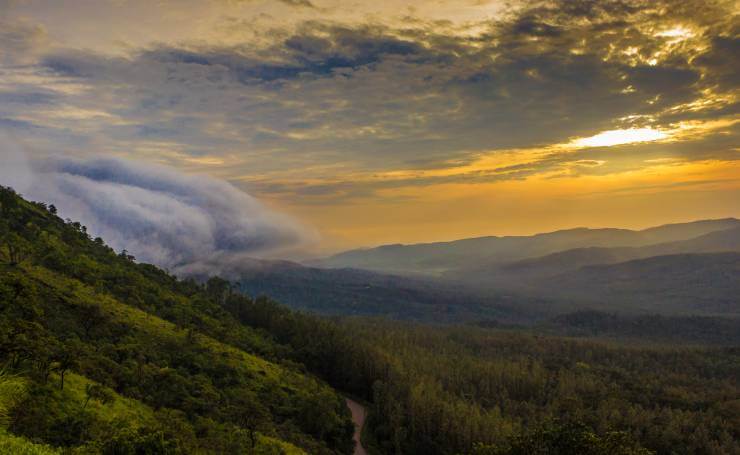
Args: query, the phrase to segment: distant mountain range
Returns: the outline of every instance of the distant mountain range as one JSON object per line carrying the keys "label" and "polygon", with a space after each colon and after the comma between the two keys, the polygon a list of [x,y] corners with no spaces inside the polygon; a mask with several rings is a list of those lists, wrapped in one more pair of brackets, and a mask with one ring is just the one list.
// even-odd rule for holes
{"label": "distant mountain range", "polygon": [[322,267],[347,267],[374,270],[386,273],[420,274],[440,275],[456,271],[508,263],[578,248],[591,248],[640,247],[692,239],[711,233],[740,227],[740,220],[729,218],[716,220],[704,220],[687,223],[671,224],[637,231],[633,230],[608,228],[602,229],[577,228],[527,236],[482,237],[445,242],[405,245],[386,245],[375,248],[351,250],[309,264]]}
{"label": "distant mountain range", "polygon": [[508,287],[538,278],[556,275],[586,266],[601,264],[611,264],[656,256],[683,254],[726,252],[740,251],[740,226],[729,229],[711,232],[691,239],[661,243],[639,247],[632,246],[614,247],[587,247],[570,249],[538,257],[503,263],[493,259],[447,272],[445,276],[470,283],[477,282],[493,284]]}
{"label": "distant mountain range", "polygon": [[638,231],[619,229],[573,229],[529,236],[507,237],[485,237],[448,242],[410,245],[391,245],[362,250],[353,250],[311,263],[322,268],[293,265],[290,272],[248,273],[244,282],[246,291],[270,293],[293,305],[341,314],[382,314],[411,319],[450,321],[491,318],[507,321],[531,320],[585,308],[632,313],[697,314],[740,317],[740,220],[727,218],[661,226]]}

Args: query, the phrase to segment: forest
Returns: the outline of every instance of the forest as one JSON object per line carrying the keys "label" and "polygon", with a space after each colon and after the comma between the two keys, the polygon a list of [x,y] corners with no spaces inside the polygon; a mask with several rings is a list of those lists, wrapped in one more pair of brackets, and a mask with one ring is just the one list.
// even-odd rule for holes
{"label": "forest", "polygon": [[90,239],[84,227],[56,216],[54,207],[28,203],[7,189],[0,190],[2,255],[0,266],[0,361],[3,365],[3,377],[18,390],[5,393],[3,433],[33,443],[84,453],[348,453],[352,447],[353,426],[343,398],[323,381],[304,372],[300,366],[288,359],[285,348],[259,332],[236,321],[222,306],[213,289],[188,281],[180,281],[151,265],[137,264],[127,252],[115,253],[99,239]]}
{"label": "forest", "polygon": [[[265,328],[279,340],[295,348],[297,357],[332,384],[371,403],[369,443],[384,453],[738,453],[740,421],[740,352],[737,348],[671,347],[664,345],[627,345],[595,340],[581,340],[504,330],[460,326],[442,327],[364,318],[329,320],[292,311],[265,297],[250,302],[239,299],[227,306],[239,319],[252,326]],[[569,452],[580,437],[595,442],[593,447]]]}
{"label": "forest", "polygon": [[[91,239],[83,225],[57,216],[55,207],[25,200],[9,188],[0,188],[0,446],[9,453],[309,453],[313,454],[352,453],[352,426],[344,395],[363,401],[369,413],[363,441],[370,453],[391,454],[732,454],[740,452],[740,348],[728,346],[679,345],[642,341],[629,343],[589,338],[576,338],[505,327],[474,325],[429,325],[367,317],[327,317],[296,311],[266,296],[247,297],[236,284],[214,276],[204,281],[181,280],[151,265],[139,263],[127,251],[115,252],[100,238]],[[601,320],[588,314],[585,321]]]}

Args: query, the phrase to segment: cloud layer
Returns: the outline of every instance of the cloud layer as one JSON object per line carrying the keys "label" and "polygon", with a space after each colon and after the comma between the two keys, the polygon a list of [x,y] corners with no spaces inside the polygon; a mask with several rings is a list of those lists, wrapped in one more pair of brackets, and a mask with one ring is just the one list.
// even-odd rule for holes
{"label": "cloud layer", "polygon": [[119,159],[80,160],[53,158],[27,164],[19,156],[19,152],[5,148],[0,154],[7,165],[0,173],[0,184],[13,186],[29,198],[54,204],[62,217],[80,221],[92,236],[100,236],[117,251],[125,249],[139,260],[163,266],[178,274],[201,273],[219,273],[228,274],[238,268],[239,262],[253,256],[265,256],[301,246],[311,236],[296,221],[270,210],[254,198],[223,181],[208,177],[184,174],[169,168]]}
{"label": "cloud layer", "polygon": [[[449,192],[449,185],[466,186],[470,198],[483,186],[547,179],[578,180],[596,176],[613,181],[641,174],[654,177],[651,185],[693,180],[698,168],[712,168],[716,175],[701,175],[704,181],[730,180],[738,162],[740,81],[737,77],[740,45],[736,2],[729,0],[527,0],[509,2],[477,0],[401,1],[347,3],[333,0],[220,2],[185,0],[179,5],[130,0],[87,4],[80,15],[71,7],[12,1],[0,34],[0,128],[13,132],[35,153],[130,157],[219,176],[261,198],[268,198],[322,226],[351,225],[347,230],[362,231],[357,207],[373,204],[375,213],[364,222],[392,219],[384,211],[411,199],[431,200]],[[580,139],[628,130],[653,131],[664,139],[599,147]],[[437,222],[436,209],[411,215],[420,205],[407,205],[410,218],[427,226]]]}
{"label": "cloud layer", "polygon": [[[527,2],[510,14],[496,19],[454,24],[409,17],[405,23],[300,21],[293,27],[264,29],[258,38],[227,45],[214,42],[160,42],[115,55],[76,49],[58,49],[45,53],[34,69],[35,86],[16,85],[14,96],[0,92],[9,101],[0,113],[9,126],[41,129],[50,140],[84,145],[91,140],[101,141],[110,149],[126,148],[180,164],[208,158],[211,163],[229,163],[230,172],[253,176],[307,168],[319,179],[318,169],[328,164],[362,172],[443,167],[468,162],[482,152],[542,146],[621,127],[664,127],[683,121],[698,121],[737,114],[737,35],[729,2],[614,0],[610,0]],[[6,40],[16,48],[31,47],[34,40],[17,33]],[[234,20],[234,34],[250,25]],[[724,158],[732,153],[717,151]]]}

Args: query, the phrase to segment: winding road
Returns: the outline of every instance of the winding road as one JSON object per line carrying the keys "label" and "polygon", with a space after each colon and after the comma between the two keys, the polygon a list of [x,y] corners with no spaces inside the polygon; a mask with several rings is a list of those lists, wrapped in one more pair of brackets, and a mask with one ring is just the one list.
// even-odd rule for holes
{"label": "winding road", "polygon": [[355,443],[354,455],[368,455],[361,443],[361,434],[364,426],[366,415],[366,411],[364,407],[358,403],[346,397],[346,402],[351,412],[353,423],[354,421],[355,429],[353,439]]}

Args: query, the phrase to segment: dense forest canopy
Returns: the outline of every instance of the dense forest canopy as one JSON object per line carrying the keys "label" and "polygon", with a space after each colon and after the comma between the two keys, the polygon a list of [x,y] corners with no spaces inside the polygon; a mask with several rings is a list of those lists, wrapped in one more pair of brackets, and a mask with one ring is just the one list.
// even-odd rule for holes
{"label": "dense forest canopy", "polygon": [[[679,347],[565,338],[512,329],[477,326],[430,326],[372,318],[329,318],[298,312],[265,297],[247,298],[236,285],[216,277],[200,283],[176,278],[153,266],[139,263],[125,251],[116,253],[100,239],[91,239],[83,225],[57,217],[55,207],[26,201],[9,189],[0,188],[0,357],[0,445],[36,453],[54,453],[61,450],[88,453],[351,453],[353,425],[341,394],[348,394],[366,403],[369,414],[364,438],[371,453],[480,454],[600,454],[687,453],[731,454],[740,452],[740,351],[735,347]],[[579,321],[600,320],[586,313]]]}

